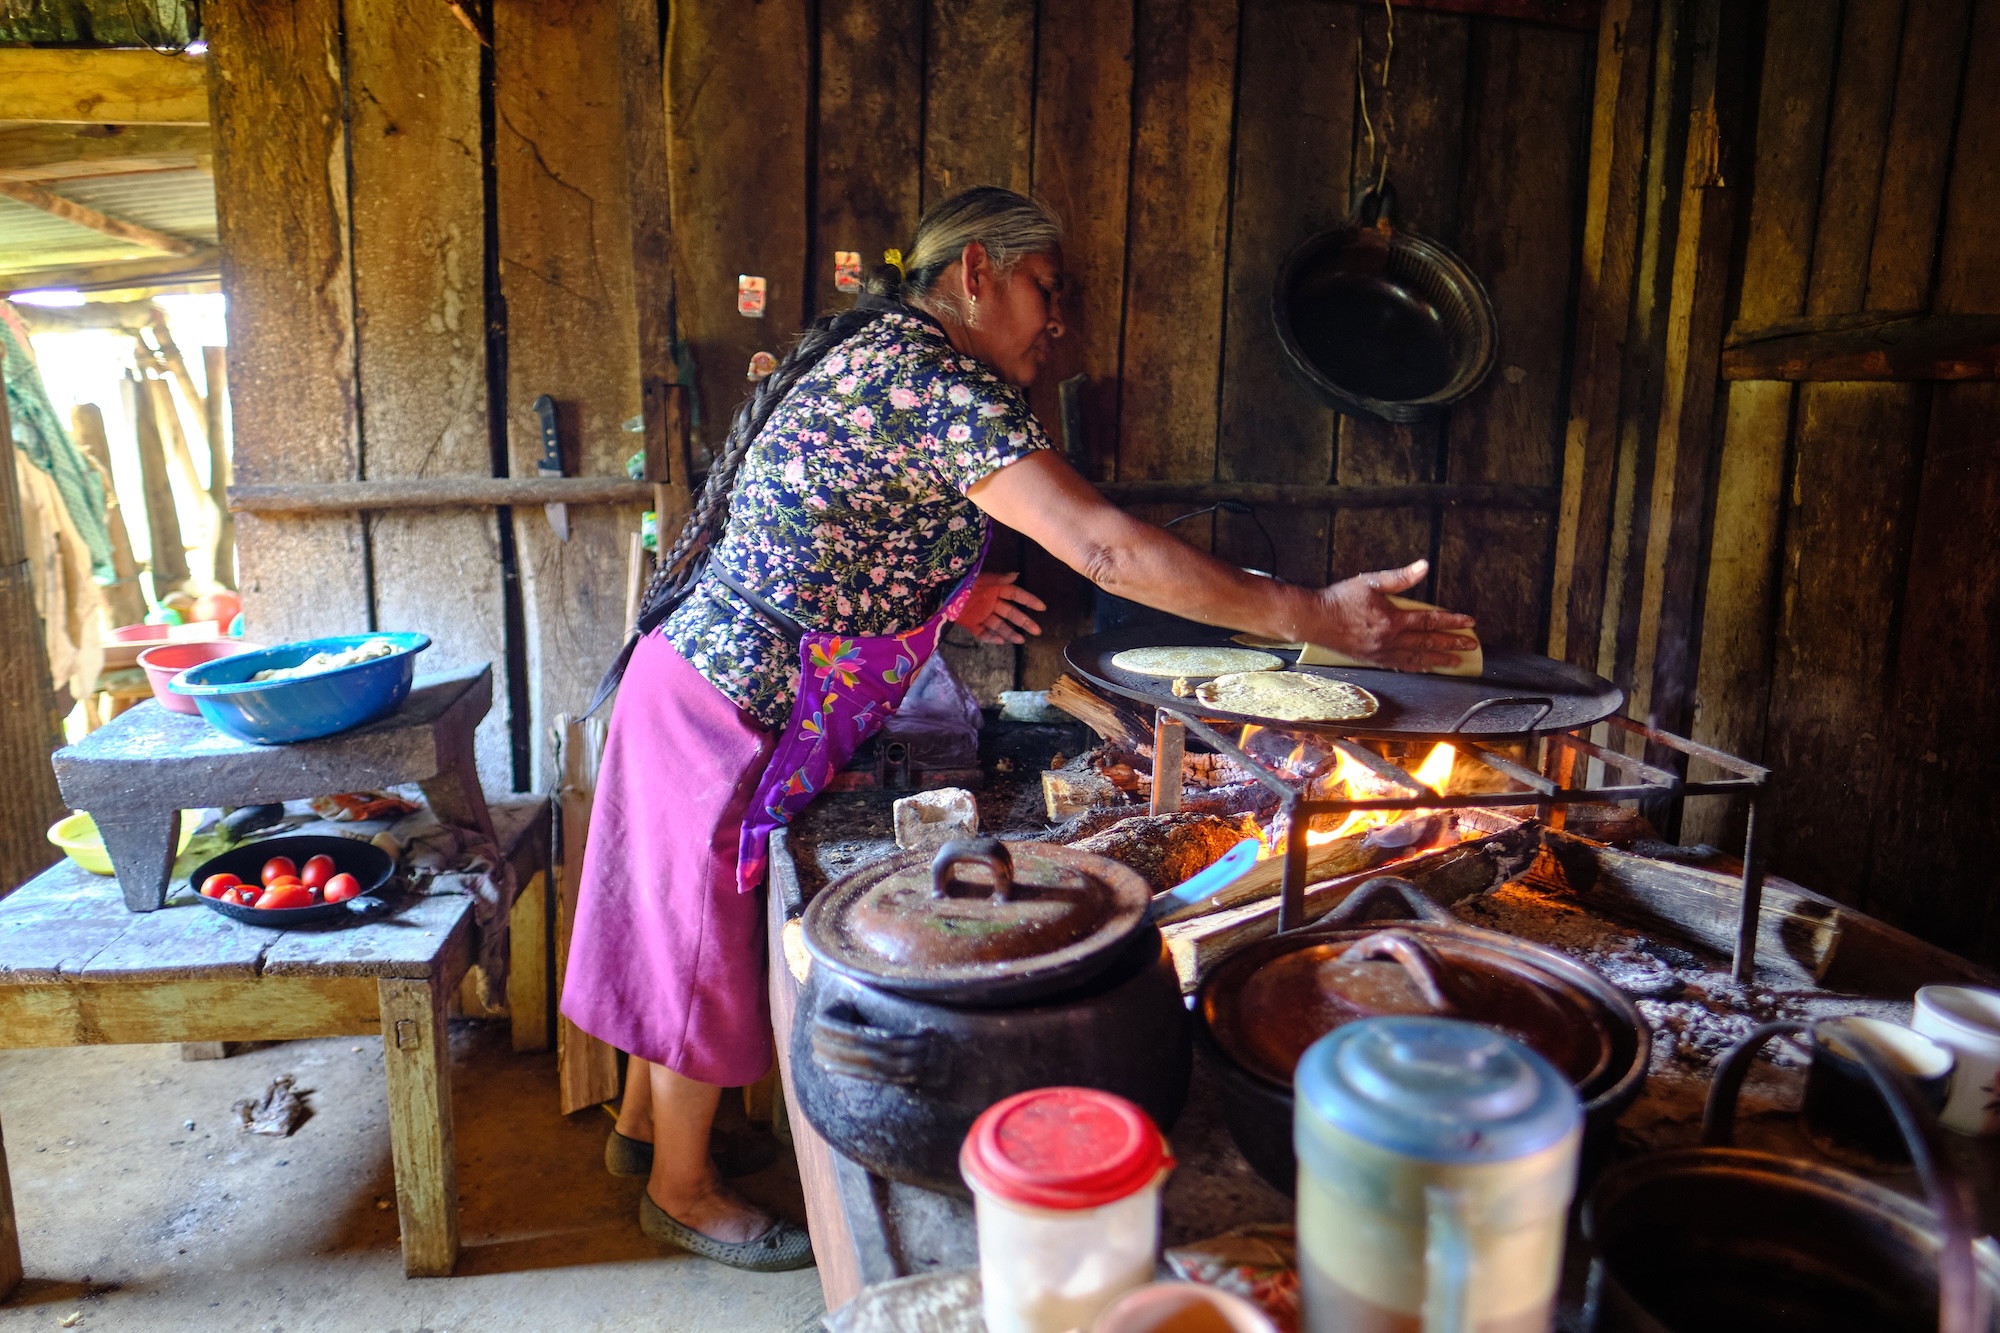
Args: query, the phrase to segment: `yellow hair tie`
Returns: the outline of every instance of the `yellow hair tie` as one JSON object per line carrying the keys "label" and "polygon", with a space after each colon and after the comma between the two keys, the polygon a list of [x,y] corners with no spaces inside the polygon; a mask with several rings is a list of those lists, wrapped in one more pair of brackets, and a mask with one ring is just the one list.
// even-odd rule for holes
{"label": "yellow hair tie", "polygon": [[903,255],[900,249],[896,248],[885,249],[883,259],[885,263],[896,268],[899,274],[907,276],[904,266]]}

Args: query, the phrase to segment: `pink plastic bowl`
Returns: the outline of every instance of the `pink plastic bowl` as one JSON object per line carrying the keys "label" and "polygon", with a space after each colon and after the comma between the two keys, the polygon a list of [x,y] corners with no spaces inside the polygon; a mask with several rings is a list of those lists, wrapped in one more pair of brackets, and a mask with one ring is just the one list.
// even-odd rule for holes
{"label": "pink plastic bowl", "polygon": [[168,687],[172,678],[187,668],[245,651],[255,650],[260,646],[237,639],[224,638],[165,644],[147,649],[139,654],[137,660],[146,675],[154,696],[163,707],[179,713],[198,715],[199,710],[193,697],[172,692]]}

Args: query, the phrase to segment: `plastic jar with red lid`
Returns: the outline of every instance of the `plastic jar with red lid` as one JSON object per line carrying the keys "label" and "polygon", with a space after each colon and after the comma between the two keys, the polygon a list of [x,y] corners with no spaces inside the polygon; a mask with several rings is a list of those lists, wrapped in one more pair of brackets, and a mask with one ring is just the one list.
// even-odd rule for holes
{"label": "plastic jar with red lid", "polygon": [[1050,1087],[1018,1094],[992,1105],[976,1120],[960,1152],[960,1170],[975,1197],[984,1315],[989,1333],[1059,1333],[1085,1327],[1116,1297],[1152,1279],[1158,1246],[1160,1188],[1174,1161],[1158,1128],[1141,1108],[1113,1094],[1078,1087]]}

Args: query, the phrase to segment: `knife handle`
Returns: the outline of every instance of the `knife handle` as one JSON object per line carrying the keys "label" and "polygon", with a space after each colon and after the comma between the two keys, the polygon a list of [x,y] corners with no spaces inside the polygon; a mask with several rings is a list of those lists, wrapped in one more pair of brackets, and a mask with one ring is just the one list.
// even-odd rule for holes
{"label": "knife handle", "polygon": [[564,470],[557,421],[556,403],[550,395],[542,394],[534,400],[532,407],[540,422],[541,457],[538,466],[538,471],[546,475],[564,475]]}

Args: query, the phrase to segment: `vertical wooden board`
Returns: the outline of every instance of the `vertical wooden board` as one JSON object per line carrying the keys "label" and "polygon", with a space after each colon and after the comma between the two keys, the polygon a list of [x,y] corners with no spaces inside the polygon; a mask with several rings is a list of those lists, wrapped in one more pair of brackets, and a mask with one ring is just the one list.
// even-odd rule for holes
{"label": "vertical wooden board", "polygon": [[[1871,877],[1864,905],[1939,942],[1984,960],[2000,956],[2000,914],[1993,909],[1991,845],[2000,816],[2000,699],[1992,687],[2000,664],[2000,460],[1993,422],[2000,417],[2000,385],[1946,384],[1935,386],[1902,609],[1902,627],[1877,796]],[[2000,6],[1975,7],[1939,252],[1934,310],[1949,314],[2000,310],[2000,98]]]}
{"label": "vertical wooden board", "polygon": [[[217,218],[229,336],[229,386],[235,445],[234,475],[242,484],[355,481],[362,476],[354,358],[340,6],[337,0],[216,0],[203,11],[209,54]],[[267,642],[362,630],[370,625],[365,542],[359,515],[243,517],[238,524],[239,579],[250,633]]]}
{"label": "vertical wooden board", "polygon": [[[1389,178],[1397,195],[1397,224],[1451,246],[1457,240],[1464,161],[1464,122],[1471,20],[1456,15],[1398,10],[1394,15],[1394,51],[1389,51],[1389,20],[1371,6],[1363,12],[1362,75],[1369,117],[1355,119],[1354,195],[1374,185],[1386,152]],[[1342,416],[1337,447],[1336,482],[1353,486],[1436,481],[1439,476],[1445,423],[1435,419],[1407,426]],[[1332,574],[1336,579],[1433,555],[1435,515],[1427,508],[1340,510],[1333,519]],[[1391,60],[1386,93],[1381,79],[1385,54]],[[1434,593],[1435,575],[1413,595]]]}
{"label": "vertical wooden board", "polygon": [[1134,100],[1134,126],[1117,463],[1119,480],[1209,480],[1215,475],[1219,350],[1211,330],[1221,327],[1228,232],[1231,121],[1238,25],[1235,5],[1187,0],[1138,0]]}
{"label": "vertical wooden board", "polygon": [[[345,11],[350,88],[352,231],[360,418],[370,480],[492,475],[487,405],[479,43],[444,7],[413,7],[388,0],[348,0]],[[419,630],[432,636],[425,669],[442,671],[489,662],[503,679],[507,668],[502,580],[495,515],[489,510],[383,512],[369,517],[375,622],[382,629]],[[504,707],[490,711],[477,728],[475,746],[482,783],[488,790],[510,791],[513,779],[508,717]]]}
{"label": "vertical wooden board", "polygon": [[929,0],[925,22],[922,208],[927,209],[958,192],[978,185],[998,185],[1025,193],[1031,185],[1036,9],[1035,0]]}
{"label": "vertical wooden board", "polygon": [[[508,437],[511,475],[532,475],[541,450],[533,400],[544,393],[556,400],[566,456],[578,476],[621,476],[634,439],[621,426],[640,406],[622,84],[617,77],[622,26],[614,6],[503,0],[494,9],[497,187],[501,283],[508,321]],[[559,541],[540,507],[513,511],[521,571],[535,752],[533,790],[544,790],[553,776],[547,722],[559,713],[581,713],[623,638],[627,534],[638,524],[638,506],[571,506],[569,542]]]}
{"label": "vertical wooden board", "polygon": [[1960,89],[1966,64],[1970,0],[1907,0],[1893,107],[1875,217],[1865,308],[1881,310],[1918,309],[1928,301]]}
{"label": "vertical wooden board", "polygon": [[0,1300],[5,1300],[19,1284],[24,1275],[19,1240],[19,1232],[6,1159],[4,1136],[0,1136]]}
{"label": "vertical wooden board", "polygon": [[[1308,237],[1340,222],[1347,214],[1359,24],[1356,10],[1305,0],[1247,0],[1243,7],[1226,298],[1217,475],[1220,480],[1325,484],[1332,476],[1336,419],[1287,368],[1271,313],[1274,275],[1285,254]],[[1331,515],[1324,511],[1266,509],[1258,516],[1279,549],[1273,572],[1288,580],[1314,585],[1326,580]],[[1234,516],[1218,526],[1218,550],[1236,562],[1264,568],[1268,558],[1254,525]]]}
{"label": "vertical wooden board", "polygon": [[[1134,67],[1134,0],[1042,0],[1038,20],[1032,186],[1064,222],[1068,296],[1065,307],[1066,331],[1029,395],[1038,417],[1062,446],[1056,385],[1066,378],[1083,375],[1081,410],[1085,474],[1100,481],[1113,477],[1116,468]],[[1022,688],[1044,689],[1063,673],[1062,650],[1065,640],[1087,631],[1093,600],[1091,585],[1038,547],[1024,544],[1022,580],[1049,604],[1042,635],[1023,646],[1021,672]]]}
{"label": "vertical wooden board", "polygon": [[1800,402],[1792,512],[1787,520],[1782,605],[1774,665],[1766,750],[1784,814],[1769,847],[1773,868],[1847,902],[1860,899],[1879,750],[1879,720],[1887,697],[1890,642],[1882,625],[1902,586],[1914,472],[1910,446],[1923,430],[1924,389],[1913,385],[1816,384],[1805,386]]}
{"label": "vertical wooden board", "polygon": [[1608,0],[1598,37],[1578,283],[1575,347],[1550,600],[1549,655],[1576,663],[1595,664],[1615,487],[1622,346],[1634,294],[1656,5],[1653,0]]}
{"label": "vertical wooden board", "polygon": [[[1755,761],[1763,755],[1779,566],[1780,522],[1794,386],[1780,382],[1742,382],[1729,384],[1722,451],[1718,466],[1705,588],[1702,639],[1690,736],[1700,743]],[[1741,837],[1729,803],[1707,799],[1686,804],[1680,832],[1684,842],[1734,847]]]}
{"label": "vertical wooden board", "polygon": [[1897,76],[1898,45],[1904,10],[1903,0],[1848,0],[1843,16],[1839,59],[1830,111],[1807,308],[1813,315],[1845,313],[1862,309],[1868,286],[1871,247]]}
{"label": "vertical wooden board", "polygon": [[808,315],[846,308],[852,299],[834,286],[834,251],[859,251],[865,266],[879,263],[886,247],[907,247],[919,214],[923,115],[923,0],[827,0],[819,6],[819,69],[816,158],[816,198]]}
{"label": "vertical wooden board", "polygon": [[[1474,30],[1464,210],[1458,248],[1466,263],[1483,278],[1498,317],[1500,359],[1485,383],[1451,413],[1448,425],[1447,480],[1552,485],[1557,479],[1562,437],[1562,392],[1571,277],[1576,259],[1580,191],[1593,43],[1587,35],[1558,29],[1488,22]],[[1529,649],[1541,640],[1544,599],[1549,584],[1550,516],[1545,513],[1451,509],[1441,515],[1436,589],[1441,603],[1477,616],[1482,641],[1498,647]]]}
{"label": "vertical wooden board", "polygon": [[[695,435],[697,453],[718,449],[747,388],[746,369],[754,351],[781,352],[805,319],[807,278],[806,145],[813,110],[808,101],[812,39],[805,5],[790,3],[741,4],[736,0],[677,0],[670,9],[666,64],[668,162],[674,237],[675,296],[680,335],[695,364],[699,421]],[[743,274],[764,276],[769,284],[765,316],[755,320],[736,313],[737,278]]]}
{"label": "vertical wooden board", "polygon": [[120,382],[126,417],[132,422],[142,481],[142,498],[148,536],[148,563],[155,598],[163,597],[189,580],[186,549],[168,471],[166,453],[157,418],[157,401],[145,380],[129,374]]}
{"label": "vertical wooden board", "polygon": [[[1784,383],[1731,384],[1713,510],[1692,732],[1698,740],[1755,760],[1766,753],[1764,720],[1770,688],[1777,606],[1782,485],[1792,428],[1794,387]],[[1814,0],[1773,0],[1769,10],[1748,197],[1744,202],[1744,256],[1736,316],[1739,326],[1760,327],[1803,314],[1807,298],[1838,33]],[[1682,835],[1724,842],[1729,814],[1714,801],[1690,804],[1691,824]]]}

